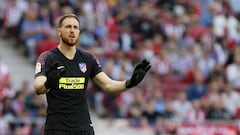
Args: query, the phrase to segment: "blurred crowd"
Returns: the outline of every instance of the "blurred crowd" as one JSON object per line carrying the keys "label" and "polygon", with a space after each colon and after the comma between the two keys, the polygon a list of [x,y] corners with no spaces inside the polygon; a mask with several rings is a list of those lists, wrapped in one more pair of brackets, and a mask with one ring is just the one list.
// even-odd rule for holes
{"label": "blurred crowd", "polygon": [[[231,122],[240,118],[240,4],[240,0],[0,0],[0,19],[1,37],[14,40],[14,46],[21,49],[28,60],[33,63],[41,52],[57,46],[58,40],[55,27],[58,19],[63,13],[74,13],[80,18],[80,36],[79,47],[92,52],[100,61],[104,71],[114,79],[120,80],[129,79],[136,63],[145,58],[150,60],[152,67],[150,72],[143,82],[132,90],[117,95],[105,93],[91,81],[88,88],[90,108],[100,117],[107,118],[124,118],[128,120],[130,125],[134,127],[153,127],[159,130],[163,127],[172,131],[174,126],[169,126],[165,121],[171,122],[175,125],[183,123],[201,123],[218,120]],[[46,105],[42,98],[34,95],[29,84],[25,81],[21,90],[11,90],[10,74],[5,64],[0,62],[0,83],[1,117],[6,117],[7,121],[0,119],[0,132],[15,131],[21,130],[32,135],[40,134],[42,127],[35,123],[27,124],[16,122],[16,118],[35,117],[44,117],[46,112]],[[16,124],[11,124],[14,118]],[[6,128],[15,130],[2,130]]]}

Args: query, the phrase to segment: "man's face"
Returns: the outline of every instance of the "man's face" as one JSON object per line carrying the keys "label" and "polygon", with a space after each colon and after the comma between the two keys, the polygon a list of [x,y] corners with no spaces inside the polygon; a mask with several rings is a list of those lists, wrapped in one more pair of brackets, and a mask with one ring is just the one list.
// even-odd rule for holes
{"label": "man's face", "polygon": [[79,40],[79,36],[80,32],[79,25],[78,21],[74,18],[73,17],[69,17],[64,19],[60,28],[58,28],[58,34],[60,37],[63,43],[69,46],[73,46],[77,44]]}

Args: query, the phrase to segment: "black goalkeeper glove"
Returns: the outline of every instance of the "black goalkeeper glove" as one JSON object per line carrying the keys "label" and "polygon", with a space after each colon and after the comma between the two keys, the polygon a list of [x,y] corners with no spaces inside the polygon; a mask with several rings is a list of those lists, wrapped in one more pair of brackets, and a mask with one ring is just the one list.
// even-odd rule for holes
{"label": "black goalkeeper glove", "polygon": [[131,88],[137,85],[142,81],[146,74],[149,70],[151,67],[150,62],[145,59],[143,61],[136,66],[132,75],[131,79],[127,80],[126,83],[126,88]]}
{"label": "black goalkeeper glove", "polygon": [[61,77],[66,71],[64,68],[64,66],[58,62],[54,62],[49,68],[46,72],[46,75],[47,79],[45,83],[44,84],[45,88],[48,89],[54,87],[54,88],[57,87],[59,80]]}

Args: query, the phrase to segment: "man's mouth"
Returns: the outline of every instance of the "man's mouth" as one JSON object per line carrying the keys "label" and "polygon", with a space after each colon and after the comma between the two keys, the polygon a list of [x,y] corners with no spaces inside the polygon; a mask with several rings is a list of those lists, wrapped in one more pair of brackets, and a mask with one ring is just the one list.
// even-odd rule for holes
{"label": "man's mouth", "polygon": [[76,37],[73,35],[68,36],[73,39],[74,38]]}

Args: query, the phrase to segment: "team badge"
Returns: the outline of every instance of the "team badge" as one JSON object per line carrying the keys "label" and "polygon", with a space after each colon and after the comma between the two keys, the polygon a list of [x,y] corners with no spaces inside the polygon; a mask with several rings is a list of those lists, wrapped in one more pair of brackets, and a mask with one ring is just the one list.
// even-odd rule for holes
{"label": "team badge", "polygon": [[86,63],[79,63],[79,67],[82,72],[84,73],[88,70],[87,69]]}

